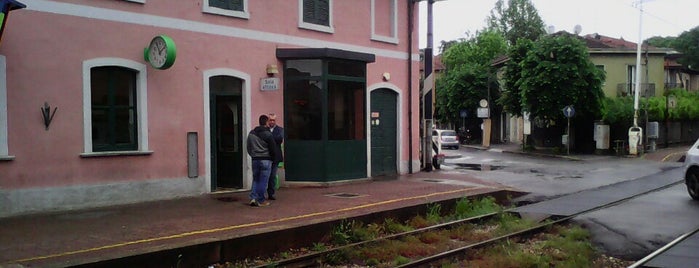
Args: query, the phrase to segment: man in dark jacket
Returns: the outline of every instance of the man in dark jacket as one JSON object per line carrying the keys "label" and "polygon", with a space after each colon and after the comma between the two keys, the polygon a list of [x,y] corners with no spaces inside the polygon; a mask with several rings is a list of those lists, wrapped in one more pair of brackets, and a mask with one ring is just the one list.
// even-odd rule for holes
{"label": "man in dark jacket", "polygon": [[284,139],[284,129],[276,124],[276,114],[270,112],[268,122],[268,126],[273,136],[276,146],[276,148],[279,153],[273,160],[272,167],[270,174],[270,178],[268,184],[267,191],[269,200],[276,200],[275,191],[277,187],[276,182],[277,171],[279,163],[283,162],[283,155],[281,147]]}
{"label": "man in dark jacket", "polygon": [[259,118],[259,125],[248,134],[247,141],[247,151],[252,159],[252,163],[253,179],[250,196],[250,206],[267,206],[271,203],[265,200],[265,194],[267,187],[273,161],[278,155],[275,142],[271,132],[267,126],[268,116],[262,114]]}

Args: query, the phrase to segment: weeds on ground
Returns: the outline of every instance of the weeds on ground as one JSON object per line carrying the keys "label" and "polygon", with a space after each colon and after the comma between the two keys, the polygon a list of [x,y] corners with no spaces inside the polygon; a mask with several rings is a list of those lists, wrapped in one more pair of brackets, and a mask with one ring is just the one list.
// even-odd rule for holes
{"label": "weeds on ground", "polygon": [[429,223],[434,224],[440,223],[442,219],[441,210],[441,205],[439,204],[432,204],[428,206],[427,210],[426,219]]}
{"label": "weeds on ground", "polygon": [[456,204],[454,215],[455,219],[464,219],[481,215],[502,211],[502,207],[497,203],[494,197],[487,197],[479,199],[473,200],[467,198],[463,198],[459,200]]}
{"label": "weeds on ground", "polygon": [[578,226],[556,226],[549,233],[540,235],[526,241],[517,241],[509,240],[485,249],[481,249],[470,255],[468,260],[464,261],[462,265],[470,267],[488,267],[499,268],[522,267],[568,267],[572,268],[583,267],[593,267],[592,263],[596,256],[596,252],[589,241],[589,232]]}

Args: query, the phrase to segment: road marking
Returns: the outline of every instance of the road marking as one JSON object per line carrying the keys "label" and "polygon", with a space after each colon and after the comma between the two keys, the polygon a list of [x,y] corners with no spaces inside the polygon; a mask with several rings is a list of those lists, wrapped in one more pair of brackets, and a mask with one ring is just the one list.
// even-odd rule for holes
{"label": "road marking", "polygon": [[416,199],[421,199],[450,194],[469,191],[473,190],[473,188],[464,188],[449,191],[433,193],[417,196],[396,199],[384,201],[352,207],[344,208],[336,210],[319,212],[289,217],[274,220],[237,225],[230,226],[219,228],[201,230],[172,235],[124,242],[115,244],[85,249],[53,254],[26,258],[11,261],[6,264],[15,264],[25,262],[35,261],[86,253],[146,243],[181,238],[197,235],[213,233],[263,225],[267,224],[284,222],[318,216],[326,215],[339,212],[344,212],[404,201]]}
{"label": "road marking", "polygon": [[662,162],[666,162],[668,158],[672,157],[677,154],[684,154],[687,152],[675,152],[673,153],[672,153],[664,157],[661,161]]}

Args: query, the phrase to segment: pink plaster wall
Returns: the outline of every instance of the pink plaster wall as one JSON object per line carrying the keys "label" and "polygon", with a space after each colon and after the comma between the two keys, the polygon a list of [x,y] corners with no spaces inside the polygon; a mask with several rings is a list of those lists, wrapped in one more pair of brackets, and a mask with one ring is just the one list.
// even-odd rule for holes
{"label": "pink plaster wall", "polygon": [[[275,55],[275,49],[292,45],[229,37],[33,11],[26,9],[12,12],[0,49],[0,54],[7,58],[8,139],[9,153],[15,160],[0,162],[0,188],[11,189],[106,183],[120,181],[176,178],[187,177],[186,148],[186,132],[199,132],[199,175],[204,176],[204,148],[203,71],[216,68],[230,68],[249,75],[252,105],[248,119],[252,126],[256,125],[258,114],[275,112],[283,125],[282,91],[260,92],[259,79],[265,76],[266,64],[277,64],[283,70]],[[86,60],[104,57],[124,58],[144,64],[143,49],[154,35],[167,34],[175,40],[178,50],[177,61],[169,70],[157,70],[147,66],[149,148],[151,155],[82,158],[83,144],[82,63]],[[157,15],[276,33],[397,51],[407,53],[407,5],[399,0],[398,45],[371,41],[370,0],[334,1],[334,35],[297,28],[298,1],[250,1],[250,20],[201,13],[201,0],[147,0],[145,5],[118,1],[67,0],[63,2]],[[408,74],[405,60],[377,56],[376,61],[368,66],[367,84],[380,83],[382,72],[391,72],[391,82],[403,91],[403,115],[408,116]],[[418,62],[413,62],[412,82],[413,90],[413,140],[409,142],[407,133],[399,145],[405,148],[412,141],[414,159],[419,159],[418,108]],[[58,110],[49,130],[44,130],[39,108],[45,101]],[[406,162],[410,154],[406,149],[400,159]],[[417,54],[417,34],[413,41],[413,53]],[[408,118],[403,117],[403,127],[408,128]]]}

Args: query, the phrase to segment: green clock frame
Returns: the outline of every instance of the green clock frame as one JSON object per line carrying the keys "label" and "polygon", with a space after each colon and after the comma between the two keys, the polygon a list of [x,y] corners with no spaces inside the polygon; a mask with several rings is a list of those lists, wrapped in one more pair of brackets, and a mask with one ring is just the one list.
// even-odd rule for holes
{"label": "green clock frame", "polygon": [[[150,63],[151,66],[157,69],[164,70],[170,68],[174,63],[177,55],[177,51],[175,43],[173,39],[166,35],[158,35],[153,38],[149,44],[149,46],[144,49],[144,58],[146,62]],[[165,63],[161,66],[156,66],[151,60],[149,55],[150,53],[150,47],[153,42],[158,39],[162,39],[165,44],[166,50],[166,58]]]}

